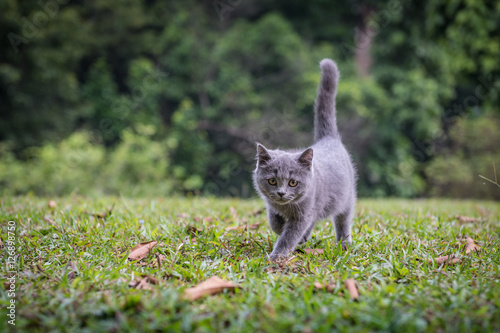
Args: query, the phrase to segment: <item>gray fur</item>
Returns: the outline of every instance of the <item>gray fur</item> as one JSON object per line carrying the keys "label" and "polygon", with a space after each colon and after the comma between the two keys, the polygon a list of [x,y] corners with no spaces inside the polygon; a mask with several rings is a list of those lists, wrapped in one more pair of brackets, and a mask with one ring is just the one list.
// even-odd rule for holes
{"label": "gray fur", "polygon": [[[351,226],[356,198],[356,172],[350,156],[341,142],[336,123],[335,99],[339,74],[335,63],[329,59],[325,59],[320,62],[322,74],[315,106],[315,144],[304,150],[268,150],[262,144],[257,144],[257,166],[253,175],[254,186],[266,203],[270,226],[279,236],[270,257],[273,260],[283,257],[287,257],[296,246],[307,241],[316,222],[329,216],[333,217],[337,240],[344,246],[352,243]],[[299,183],[294,187],[290,186],[291,178]],[[268,183],[271,178],[276,179],[276,185]]]}

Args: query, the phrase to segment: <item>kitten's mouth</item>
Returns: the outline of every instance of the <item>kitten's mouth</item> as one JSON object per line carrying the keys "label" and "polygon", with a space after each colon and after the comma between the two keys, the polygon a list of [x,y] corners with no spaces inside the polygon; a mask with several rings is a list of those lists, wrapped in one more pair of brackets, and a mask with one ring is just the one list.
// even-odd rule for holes
{"label": "kitten's mouth", "polygon": [[287,204],[292,201],[291,199],[279,198],[274,198],[274,202],[280,205],[284,205]]}

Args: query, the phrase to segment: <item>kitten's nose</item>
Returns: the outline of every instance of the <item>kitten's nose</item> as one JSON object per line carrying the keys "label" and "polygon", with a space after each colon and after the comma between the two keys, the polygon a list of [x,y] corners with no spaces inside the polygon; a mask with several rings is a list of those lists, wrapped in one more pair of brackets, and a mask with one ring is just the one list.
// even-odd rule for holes
{"label": "kitten's nose", "polygon": [[278,191],[277,194],[281,197],[283,197],[285,193],[283,192]]}

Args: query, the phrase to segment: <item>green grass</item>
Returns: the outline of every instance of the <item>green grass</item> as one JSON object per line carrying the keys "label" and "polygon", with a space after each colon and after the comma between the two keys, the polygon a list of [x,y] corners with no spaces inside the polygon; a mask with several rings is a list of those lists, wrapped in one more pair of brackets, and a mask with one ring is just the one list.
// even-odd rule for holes
{"label": "green grass", "polygon": [[[51,210],[48,205],[49,199],[25,196],[17,198],[5,197],[1,198],[2,282],[6,282],[6,273],[8,221],[15,221],[18,259],[16,289],[16,330],[21,331],[111,332],[184,331],[274,332],[369,331],[449,331],[500,331],[500,205],[494,202],[377,200],[360,200],[353,229],[354,243],[346,252],[334,244],[334,230],[331,223],[319,223],[310,241],[302,247],[324,249],[324,255],[294,254],[294,258],[285,263],[271,263],[266,259],[276,238],[267,225],[265,212],[254,214],[264,206],[259,200],[209,199],[129,199],[109,197],[97,198],[68,197],[56,199],[57,207]],[[190,302],[182,299],[183,289],[194,286],[214,275],[238,284],[241,288]],[[134,244],[155,239],[160,243],[141,262],[128,262],[127,257]],[[150,290],[129,288],[129,281],[146,274],[165,280]],[[458,265],[428,264],[427,259],[450,254],[463,259]],[[352,301],[342,282],[347,278],[355,278],[361,295],[358,301]],[[0,331],[13,328],[7,323],[6,308],[10,299],[2,288]],[[465,236],[471,237],[484,249],[478,253],[464,254]],[[258,229],[225,231],[225,227],[262,222]],[[103,219],[95,219],[89,214],[105,212],[114,205],[112,215]],[[334,284],[333,291],[319,290],[312,285],[316,282]],[[465,223],[458,220],[457,215],[475,217],[481,221]],[[203,231],[194,237],[186,230],[188,225]],[[156,264],[157,253],[166,256],[160,268]]]}

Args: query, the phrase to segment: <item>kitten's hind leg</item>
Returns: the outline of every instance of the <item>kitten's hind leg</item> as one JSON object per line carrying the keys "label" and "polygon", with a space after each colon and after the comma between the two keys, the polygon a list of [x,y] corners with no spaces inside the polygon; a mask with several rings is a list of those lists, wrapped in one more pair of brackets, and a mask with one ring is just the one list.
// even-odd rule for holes
{"label": "kitten's hind leg", "polygon": [[333,217],[335,229],[337,242],[342,242],[342,246],[344,247],[348,244],[352,244],[351,227],[353,214],[351,210],[345,213]]}

